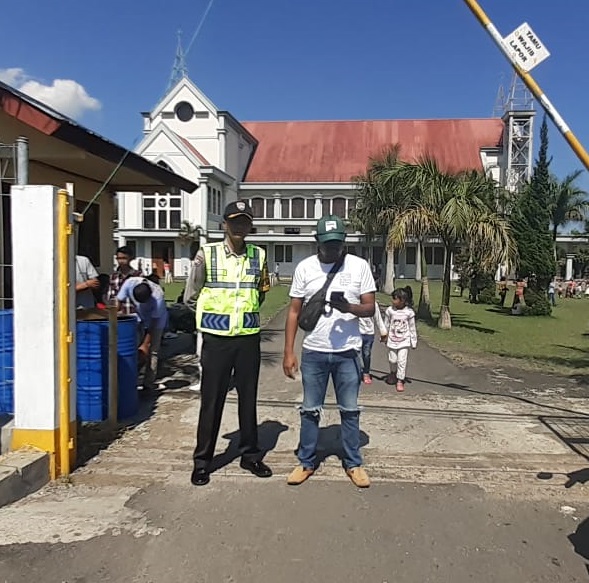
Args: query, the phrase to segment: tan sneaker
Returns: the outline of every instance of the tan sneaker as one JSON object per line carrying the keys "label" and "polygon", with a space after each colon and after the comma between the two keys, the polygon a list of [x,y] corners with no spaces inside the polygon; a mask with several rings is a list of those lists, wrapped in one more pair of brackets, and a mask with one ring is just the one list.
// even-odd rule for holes
{"label": "tan sneaker", "polygon": [[346,470],[346,474],[350,477],[351,481],[359,488],[368,488],[370,485],[370,480],[366,472],[363,467],[354,467]]}
{"label": "tan sneaker", "polygon": [[287,485],[297,485],[301,484],[305,481],[314,473],[314,469],[310,468],[306,468],[302,466],[297,466],[290,474],[287,479]]}

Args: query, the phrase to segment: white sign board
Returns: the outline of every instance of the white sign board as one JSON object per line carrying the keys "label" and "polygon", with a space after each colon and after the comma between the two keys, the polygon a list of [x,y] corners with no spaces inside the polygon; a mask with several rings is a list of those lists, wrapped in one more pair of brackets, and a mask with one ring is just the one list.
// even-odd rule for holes
{"label": "white sign board", "polygon": [[547,58],[550,54],[549,52],[541,42],[538,37],[527,23],[524,23],[504,39],[505,46],[511,57],[513,62],[527,72],[532,69]]}

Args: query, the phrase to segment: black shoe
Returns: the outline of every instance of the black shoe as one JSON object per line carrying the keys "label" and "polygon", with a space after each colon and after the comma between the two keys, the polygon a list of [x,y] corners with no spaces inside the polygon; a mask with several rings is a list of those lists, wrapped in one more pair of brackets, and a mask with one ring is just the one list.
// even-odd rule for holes
{"label": "black shoe", "polygon": [[191,483],[196,486],[203,486],[208,484],[210,480],[209,472],[203,468],[195,468],[192,473],[191,478]]}
{"label": "black shoe", "polygon": [[253,474],[261,478],[268,478],[272,476],[272,470],[265,464],[261,461],[246,461],[242,460],[240,463],[240,467],[251,472]]}

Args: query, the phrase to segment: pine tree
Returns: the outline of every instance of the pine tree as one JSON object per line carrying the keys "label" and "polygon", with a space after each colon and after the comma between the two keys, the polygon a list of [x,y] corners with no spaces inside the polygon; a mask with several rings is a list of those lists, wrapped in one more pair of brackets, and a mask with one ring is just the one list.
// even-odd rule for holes
{"label": "pine tree", "polygon": [[[530,184],[526,186],[520,196],[512,217],[512,226],[518,247],[519,257],[518,276],[528,279],[528,289],[525,296],[527,305],[531,307],[538,302],[548,305],[546,294],[547,288],[556,271],[552,239],[550,231],[550,212],[549,197],[550,165],[551,159],[548,158],[548,129],[546,116],[544,116],[540,132],[540,147]],[[546,306],[538,307],[538,313],[546,312]]]}

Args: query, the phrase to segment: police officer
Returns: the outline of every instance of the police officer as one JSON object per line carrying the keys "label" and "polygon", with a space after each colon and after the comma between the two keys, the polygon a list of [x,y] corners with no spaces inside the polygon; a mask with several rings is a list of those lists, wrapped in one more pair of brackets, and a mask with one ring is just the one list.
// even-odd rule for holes
{"label": "police officer", "polygon": [[201,357],[202,376],[201,385],[201,404],[197,432],[197,443],[193,454],[194,464],[191,481],[194,485],[201,486],[209,482],[209,466],[213,457],[220,426],[226,395],[233,375],[238,396],[238,409],[240,432],[241,467],[260,477],[270,477],[272,473],[269,467],[262,462],[263,453],[258,447],[256,404],[260,363],[260,307],[270,286],[265,250],[244,241],[252,229],[253,212],[243,200],[229,203],[224,212],[224,227],[226,235],[224,242],[207,244],[200,249],[193,261],[184,296],[185,303],[189,304],[196,299],[196,325],[203,338]]}

